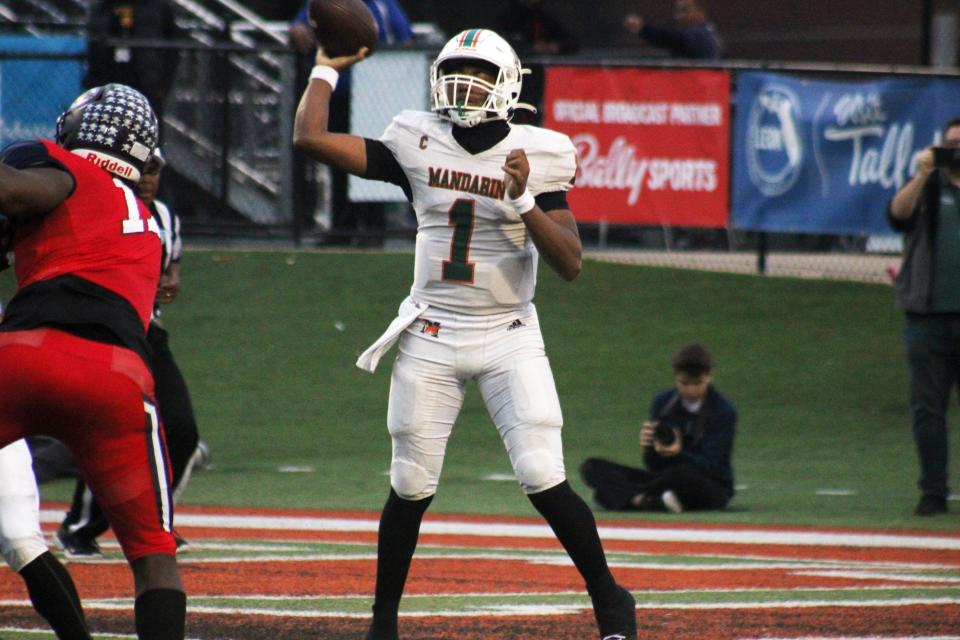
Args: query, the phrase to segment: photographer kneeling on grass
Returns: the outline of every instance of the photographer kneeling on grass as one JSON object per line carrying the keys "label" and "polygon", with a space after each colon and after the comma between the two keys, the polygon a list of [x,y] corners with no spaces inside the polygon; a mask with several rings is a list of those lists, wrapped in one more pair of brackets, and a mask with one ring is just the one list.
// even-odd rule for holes
{"label": "photographer kneeling on grass", "polygon": [[659,392],[652,401],[649,420],[643,423],[640,439],[645,469],[635,468],[600,458],[589,458],[579,467],[583,480],[595,490],[594,499],[602,507],[613,510],[667,511],[678,513],[687,510],[709,510],[724,508],[735,493],[731,460],[737,415],[734,405],[711,385],[713,364],[711,354],[701,344],[689,344],[681,348],[672,359],[676,387]]}

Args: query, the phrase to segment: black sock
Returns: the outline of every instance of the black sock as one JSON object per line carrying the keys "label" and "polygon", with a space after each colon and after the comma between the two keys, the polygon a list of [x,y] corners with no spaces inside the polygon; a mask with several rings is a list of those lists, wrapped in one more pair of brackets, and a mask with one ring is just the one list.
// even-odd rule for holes
{"label": "black sock", "polygon": [[368,639],[395,638],[397,634],[397,615],[400,601],[412,558],[417,543],[422,517],[432,500],[432,496],[417,501],[401,499],[392,488],[381,515],[379,526],[377,572],[373,611],[374,615]]}
{"label": "black sock", "polygon": [[184,592],[172,589],[151,589],[141,593],[135,600],[135,624],[138,640],[183,640],[185,631],[186,596]]}
{"label": "black sock", "polygon": [[31,601],[35,609],[50,625],[60,640],[90,640],[90,636],[86,623],[77,591],[70,575],[65,568],[48,550],[27,565],[19,572],[25,582]]}
{"label": "black sock", "polygon": [[532,504],[548,523],[585,581],[587,590],[594,602],[611,600],[619,596],[618,588],[608,567],[593,514],[582,498],[573,491],[568,482],[564,482],[547,490],[528,496]]}

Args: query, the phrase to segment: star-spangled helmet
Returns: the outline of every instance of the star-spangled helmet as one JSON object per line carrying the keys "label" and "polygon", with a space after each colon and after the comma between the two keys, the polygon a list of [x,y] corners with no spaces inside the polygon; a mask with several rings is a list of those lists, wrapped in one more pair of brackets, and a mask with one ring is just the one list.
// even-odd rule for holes
{"label": "star-spangled helmet", "polygon": [[[481,123],[496,120],[510,120],[515,109],[522,108],[537,111],[533,106],[519,102],[523,75],[529,73],[529,69],[522,68],[519,58],[510,44],[495,32],[485,29],[468,29],[456,35],[447,42],[432,65],[430,71],[432,110],[442,117],[450,120],[460,126],[471,127]],[[493,84],[473,76],[456,72],[456,67],[466,62],[471,62],[491,69],[497,75]],[[487,96],[482,105],[470,106],[468,99],[471,92],[482,91]]]}
{"label": "star-spangled helmet", "polygon": [[87,159],[117,176],[133,182],[137,182],[158,141],[158,121],[146,97],[137,90],[122,84],[108,84],[103,86],[89,89],[74,100],[70,107],[59,116],[56,127],[56,142],[65,148]]}

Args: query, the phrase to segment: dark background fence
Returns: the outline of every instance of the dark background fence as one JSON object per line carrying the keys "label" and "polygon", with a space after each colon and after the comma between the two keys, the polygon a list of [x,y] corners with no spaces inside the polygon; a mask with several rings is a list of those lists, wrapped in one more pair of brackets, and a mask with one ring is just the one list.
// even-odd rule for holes
{"label": "dark background fence", "polygon": [[[347,231],[331,227],[331,195],[335,180],[328,170],[298,156],[291,148],[292,119],[309,63],[281,44],[240,45],[226,37],[226,33],[208,29],[206,40],[161,41],[115,40],[109,44],[152,53],[160,64],[176,65],[173,87],[163,104],[163,143],[169,162],[160,195],[181,215],[187,238],[196,241],[263,240],[308,247],[320,245],[383,246],[393,249],[411,248],[415,222],[410,206],[402,202],[367,204],[347,203],[366,219]],[[581,224],[581,234],[588,249],[606,252],[614,259],[735,270],[783,272],[779,256],[791,255],[795,274],[834,277],[838,272],[881,282],[899,250],[897,241],[881,242],[866,235],[759,233],[734,229],[705,229],[656,226]],[[8,42],[0,56],[6,82],[19,66],[43,77],[42,87],[63,86],[74,88],[84,63],[84,53],[18,50]],[[704,66],[638,56],[607,58],[593,54],[580,57],[532,57],[527,60],[534,73],[527,82],[524,99],[540,105],[544,70],[554,64],[610,64],[620,66]],[[730,62],[711,66],[732,69],[777,69],[820,77],[849,77],[932,73],[928,70],[903,67]],[[67,106],[67,101],[53,102],[37,83],[34,91],[1,94],[4,110],[51,114],[48,130],[20,127],[5,117],[1,129],[4,140],[52,134],[54,115]],[[381,50],[380,57],[414,54],[429,62],[437,48],[417,46]],[[366,79],[390,91],[396,79],[385,72],[382,78]],[[409,107],[426,107],[426,95]],[[61,32],[79,28],[59,25]]]}

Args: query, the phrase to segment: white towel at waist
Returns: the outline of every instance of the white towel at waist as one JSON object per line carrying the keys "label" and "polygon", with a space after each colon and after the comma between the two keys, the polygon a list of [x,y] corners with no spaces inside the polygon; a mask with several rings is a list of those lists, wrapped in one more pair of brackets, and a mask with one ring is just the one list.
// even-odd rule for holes
{"label": "white towel at waist", "polygon": [[398,339],[401,333],[429,308],[425,303],[417,303],[408,296],[400,305],[397,316],[390,324],[381,336],[361,354],[356,362],[356,366],[371,373],[375,371],[381,358],[393,345]]}

